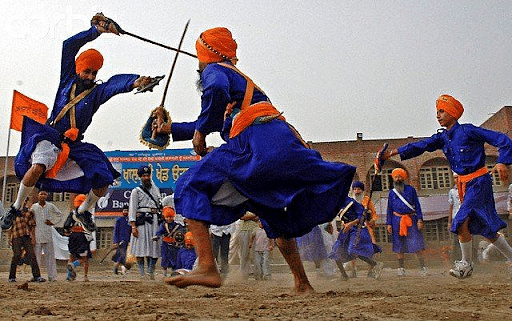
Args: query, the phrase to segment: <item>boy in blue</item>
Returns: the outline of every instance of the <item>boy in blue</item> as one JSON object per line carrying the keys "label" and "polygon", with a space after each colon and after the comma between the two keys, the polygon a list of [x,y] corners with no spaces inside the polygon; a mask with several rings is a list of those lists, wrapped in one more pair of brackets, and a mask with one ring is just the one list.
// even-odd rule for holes
{"label": "boy in blue", "polygon": [[492,188],[492,181],[485,164],[485,156],[484,144],[487,143],[498,148],[498,161],[492,172],[499,172],[500,179],[504,182],[508,181],[508,165],[512,163],[512,140],[506,135],[469,124],[459,124],[458,120],[464,111],[462,104],[450,95],[441,95],[436,101],[437,119],[440,125],[446,129],[435,134],[429,138],[402,146],[397,149],[389,150],[378,156],[383,160],[395,155],[399,154],[402,160],[412,158],[420,155],[426,151],[432,152],[441,148],[450,164],[452,170],[459,175],[458,182],[458,188],[461,205],[452,222],[451,232],[458,234],[462,255],[461,261],[455,261],[455,265],[450,271],[451,275],[461,279],[469,277],[473,272],[472,251],[472,234],[479,234],[486,238],[497,247],[502,254],[508,259],[508,265],[512,265],[512,249],[504,237],[496,232],[505,227],[506,223],[500,219],[496,211]]}
{"label": "boy in blue", "polygon": [[67,192],[87,194],[87,198],[74,214],[75,218],[83,223],[85,229],[92,231],[96,229],[90,213],[99,198],[105,194],[110,184],[120,175],[113,167],[103,152],[93,144],[82,142],[85,133],[99,107],[113,96],[122,93],[129,92],[135,88],[148,85],[152,78],[131,74],[119,74],[102,83],[95,83],[96,76],[103,63],[103,56],[94,49],[89,49],[76,56],[83,46],[99,37],[101,33],[117,32],[113,24],[95,19],[90,29],[79,33],[64,41],[62,53],[60,82],[51,116],[45,125],[39,123],[29,118],[24,118],[20,149],[15,159],[15,173],[21,181],[16,200],[2,222],[2,229],[9,229],[14,218],[19,215],[23,201],[35,187],[52,192]]}
{"label": "boy in blue", "polygon": [[127,269],[125,265],[126,261],[127,248],[129,244],[131,235],[131,226],[128,220],[128,215],[129,209],[128,205],[124,205],[122,212],[123,216],[117,219],[114,227],[113,236],[113,247],[116,248],[116,252],[112,258],[115,263],[113,273],[118,274],[121,269],[121,274],[125,274]]}
{"label": "boy in blue", "polygon": [[380,247],[373,243],[369,232],[365,225],[358,226],[363,219],[364,209],[362,205],[352,198],[347,197],[344,207],[340,212],[341,220],[343,223],[338,235],[337,239],[333,246],[329,257],[335,261],[342,275],[342,280],[348,280],[348,276],[344,268],[343,263],[349,262],[357,258],[361,259],[372,267],[369,276],[378,279],[381,275],[383,264],[372,259],[373,255],[381,252]]}
{"label": "boy in blue", "polygon": [[420,264],[420,276],[426,276],[429,274],[425,264],[424,254],[425,244],[422,232],[423,226],[423,218],[420,203],[415,189],[410,185],[403,183],[407,178],[407,172],[401,168],[395,168],[391,174],[395,188],[389,191],[386,223],[388,233],[392,235],[393,247],[393,251],[397,253],[398,261],[398,276],[405,276],[404,262],[405,258],[404,253],[416,253]]}
{"label": "boy in blue", "polygon": [[179,272],[184,270],[188,271],[192,270],[196,261],[197,257],[194,247],[194,239],[191,231],[190,232],[185,233],[185,247],[180,248],[178,252],[177,258],[176,275],[180,274]]}
{"label": "boy in blue", "polygon": [[161,247],[161,265],[164,272],[164,276],[167,276],[167,269],[170,268],[173,270],[177,269],[177,255],[179,250],[183,245],[186,230],[184,226],[174,221],[175,215],[175,210],[171,207],[166,207],[162,209],[164,220],[165,221],[160,224],[155,236],[153,237],[153,241],[157,241],[161,236],[163,241]]}

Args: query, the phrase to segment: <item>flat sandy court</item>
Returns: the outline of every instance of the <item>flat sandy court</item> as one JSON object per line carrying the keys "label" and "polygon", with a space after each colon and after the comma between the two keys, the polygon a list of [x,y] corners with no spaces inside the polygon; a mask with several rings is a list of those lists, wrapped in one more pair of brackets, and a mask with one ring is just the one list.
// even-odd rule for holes
{"label": "flat sandy court", "polygon": [[446,269],[432,269],[429,277],[418,277],[417,271],[409,270],[410,275],[400,278],[396,276],[396,270],[385,269],[380,280],[368,279],[361,270],[357,278],[344,282],[337,278],[330,280],[317,276],[315,272],[309,273],[313,285],[318,293],[313,295],[302,297],[288,295],[293,277],[287,273],[274,273],[271,281],[241,280],[237,271],[233,271],[223,287],[216,289],[197,287],[179,289],[165,285],[162,281],[162,275],[157,275],[156,280],[140,280],[137,272],[133,270],[124,276],[114,276],[110,270],[95,270],[90,273],[90,282],[83,282],[81,268],[74,283],[63,281],[64,273],[60,273],[58,282],[36,284],[28,282],[28,290],[22,281],[29,279],[28,268],[18,276],[18,283],[7,283],[7,272],[0,273],[0,320],[55,319],[78,320],[282,320],[504,320],[512,320],[512,282],[503,262],[478,266],[471,278],[460,281],[448,275]]}

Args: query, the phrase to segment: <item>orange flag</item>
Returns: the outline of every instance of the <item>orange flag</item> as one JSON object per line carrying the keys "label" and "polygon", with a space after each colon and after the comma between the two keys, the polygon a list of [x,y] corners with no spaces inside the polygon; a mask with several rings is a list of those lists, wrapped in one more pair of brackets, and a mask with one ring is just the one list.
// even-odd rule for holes
{"label": "orange flag", "polygon": [[22,131],[23,116],[26,116],[36,121],[41,123],[45,123],[47,119],[48,107],[44,104],[30,98],[14,90],[13,97],[11,116],[10,128],[18,131]]}

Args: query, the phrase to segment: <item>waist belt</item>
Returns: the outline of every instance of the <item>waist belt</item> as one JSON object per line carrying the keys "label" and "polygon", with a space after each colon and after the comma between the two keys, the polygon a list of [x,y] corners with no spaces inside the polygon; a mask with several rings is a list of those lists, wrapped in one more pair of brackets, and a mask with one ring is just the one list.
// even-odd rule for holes
{"label": "waist belt", "polygon": [[466,189],[466,184],[472,180],[473,179],[484,175],[488,173],[487,167],[483,167],[472,173],[465,175],[459,175],[458,178],[458,183],[457,183],[459,198],[462,203],[463,200],[465,195]]}
{"label": "waist belt", "polygon": [[394,211],[394,215],[400,217],[399,230],[399,236],[407,236],[408,234],[408,228],[412,226],[412,220],[411,216],[415,214],[413,213],[406,214],[402,214],[395,212]]}
{"label": "waist belt", "polygon": [[151,213],[156,214],[158,209],[156,208],[140,208],[136,211],[139,213]]}

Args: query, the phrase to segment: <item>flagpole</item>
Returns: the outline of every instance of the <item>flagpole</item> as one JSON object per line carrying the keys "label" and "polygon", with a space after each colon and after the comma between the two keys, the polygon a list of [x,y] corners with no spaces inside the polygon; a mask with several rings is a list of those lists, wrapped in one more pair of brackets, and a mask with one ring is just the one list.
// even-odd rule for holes
{"label": "flagpole", "polygon": [[[9,149],[11,132],[11,128],[12,110],[12,106],[11,108],[11,113],[9,119],[8,133],[7,146],[5,159],[4,168],[3,186],[2,193],[2,204],[5,208],[5,197],[6,191],[7,173],[8,163]],[[16,92],[14,89],[13,94],[13,99]]]}
{"label": "flagpole", "polygon": [[4,170],[3,184],[2,197],[2,204],[5,208],[5,204],[6,184],[7,178],[8,158],[9,153],[10,137],[11,133],[10,124],[9,127],[8,132],[7,147],[5,159]]}

